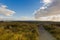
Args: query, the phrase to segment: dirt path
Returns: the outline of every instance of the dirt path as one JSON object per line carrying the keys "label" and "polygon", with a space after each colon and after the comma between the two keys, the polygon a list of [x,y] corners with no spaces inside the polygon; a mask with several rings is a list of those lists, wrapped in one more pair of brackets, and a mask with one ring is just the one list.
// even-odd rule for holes
{"label": "dirt path", "polygon": [[40,35],[40,40],[56,40],[51,34],[44,29],[42,25],[41,24],[39,28],[38,28]]}

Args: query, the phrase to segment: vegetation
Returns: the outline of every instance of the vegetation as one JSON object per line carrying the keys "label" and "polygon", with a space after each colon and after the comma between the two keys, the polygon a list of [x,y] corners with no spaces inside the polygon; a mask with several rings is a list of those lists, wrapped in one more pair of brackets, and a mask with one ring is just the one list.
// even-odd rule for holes
{"label": "vegetation", "polygon": [[60,40],[60,22],[59,24],[55,23],[57,24],[43,24],[43,27],[49,32],[58,40]]}
{"label": "vegetation", "polygon": [[39,37],[38,26],[40,27],[41,24],[48,32],[49,32],[58,40],[60,40],[60,22],[43,22],[41,21],[42,22],[37,21],[39,22],[33,21],[35,22],[29,21],[31,22],[25,21],[27,22],[20,22],[22,21],[18,22],[20,21],[17,21],[13,22],[0,22],[0,40],[39,40]]}
{"label": "vegetation", "polygon": [[37,24],[35,23],[31,23],[27,22],[29,23],[25,22],[0,22],[0,40],[38,40],[39,38],[38,30],[37,29]]}

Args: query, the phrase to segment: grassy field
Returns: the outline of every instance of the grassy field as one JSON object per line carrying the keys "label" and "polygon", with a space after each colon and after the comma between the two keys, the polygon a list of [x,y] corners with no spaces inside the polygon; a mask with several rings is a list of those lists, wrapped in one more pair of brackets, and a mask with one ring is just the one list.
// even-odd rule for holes
{"label": "grassy field", "polygon": [[33,22],[34,21],[27,22],[29,21],[23,22],[25,21],[18,21],[6,22],[0,21],[0,40],[39,40],[39,37],[38,26],[41,25],[50,33],[58,40],[60,40],[60,22],[38,22],[40,21],[36,22],[35,21]]}
{"label": "grassy field", "polygon": [[43,27],[50,33],[58,40],[60,40],[60,24],[43,24]]}
{"label": "grassy field", "polygon": [[0,40],[38,40],[39,38],[38,29],[37,28],[37,24],[35,23],[23,22],[0,22]]}

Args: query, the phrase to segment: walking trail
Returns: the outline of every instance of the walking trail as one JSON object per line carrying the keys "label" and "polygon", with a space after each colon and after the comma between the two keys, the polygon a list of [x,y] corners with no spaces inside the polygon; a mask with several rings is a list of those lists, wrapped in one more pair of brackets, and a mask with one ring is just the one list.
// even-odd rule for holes
{"label": "walking trail", "polygon": [[50,33],[46,31],[42,25],[41,24],[38,28],[40,35],[40,36],[39,40],[56,40]]}

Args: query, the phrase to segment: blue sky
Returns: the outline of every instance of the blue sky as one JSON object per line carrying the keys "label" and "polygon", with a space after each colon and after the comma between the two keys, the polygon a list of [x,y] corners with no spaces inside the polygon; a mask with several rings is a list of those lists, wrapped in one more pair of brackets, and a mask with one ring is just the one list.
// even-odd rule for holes
{"label": "blue sky", "polygon": [[40,8],[41,5],[42,7],[42,3],[41,2],[40,4],[41,0],[0,0],[0,4],[2,4],[8,6],[8,9],[12,10],[16,12],[13,16],[14,17],[20,17],[24,16],[31,17],[33,16],[34,11]]}
{"label": "blue sky", "polygon": [[60,22],[60,0],[0,0],[0,21],[1,19],[4,20],[34,20],[43,21],[41,20],[46,21],[53,21],[51,20],[55,21],[59,21],[57,20],[58,18]]}

